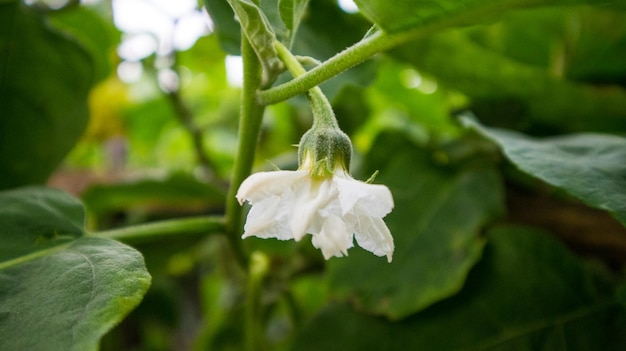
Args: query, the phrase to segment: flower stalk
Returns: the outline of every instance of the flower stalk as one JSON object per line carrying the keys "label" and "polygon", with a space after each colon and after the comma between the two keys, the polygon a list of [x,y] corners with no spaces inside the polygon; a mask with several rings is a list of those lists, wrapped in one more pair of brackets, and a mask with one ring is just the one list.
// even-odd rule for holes
{"label": "flower stalk", "polygon": [[[307,91],[306,95],[312,110],[313,118],[313,124],[310,130],[306,132],[300,140],[298,158],[300,167],[312,167],[312,175],[320,177],[332,175],[336,166],[347,170],[349,169],[352,150],[352,146],[349,137],[340,129],[330,103],[319,87],[316,86]],[[300,62],[284,45],[277,41],[275,47],[279,57],[294,77],[300,76],[306,73]],[[304,164],[310,161],[310,165]]]}
{"label": "flower stalk", "polygon": [[[352,178],[348,171],[352,149],[349,137],[341,131],[329,102],[319,87],[313,87],[307,93],[314,117],[312,128],[304,134],[299,143],[299,168],[295,171],[262,172],[251,175],[240,186],[236,196],[241,205],[245,200],[252,205],[246,223],[243,237],[276,238],[280,240],[294,239],[298,241],[308,234],[312,235],[312,244],[321,250],[324,258],[347,256],[355,238],[359,245],[378,256],[386,256],[391,263],[394,248],[393,239],[382,218],[393,209],[393,199],[388,187],[360,182]],[[286,47],[276,41],[275,46],[279,57],[294,76],[302,75],[306,72],[297,59]]]}

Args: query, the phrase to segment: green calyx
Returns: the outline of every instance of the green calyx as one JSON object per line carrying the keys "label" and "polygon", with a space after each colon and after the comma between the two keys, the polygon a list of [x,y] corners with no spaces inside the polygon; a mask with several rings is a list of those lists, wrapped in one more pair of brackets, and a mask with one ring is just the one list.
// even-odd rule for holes
{"label": "green calyx", "polygon": [[339,127],[330,103],[319,87],[313,87],[307,94],[307,98],[311,107],[313,115],[313,126],[302,137],[299,144],[299,163],[300,169],[310,169],[313,177],[325,177],[333,175],[336,167],[340,167],[345,170],[349,170],[350,162],[352,151],[352,145],[350,139]]}
{"label": "green calyx", "polygon": [[349,169],[352,150],[352,146],[349,137],[337,127],[317,126],[315,125],[302,136],[299,145],[299,152],[298,156],[300,169],[310,169],[313,177],[326,177],[332,175],[338,166],[345,170]]}

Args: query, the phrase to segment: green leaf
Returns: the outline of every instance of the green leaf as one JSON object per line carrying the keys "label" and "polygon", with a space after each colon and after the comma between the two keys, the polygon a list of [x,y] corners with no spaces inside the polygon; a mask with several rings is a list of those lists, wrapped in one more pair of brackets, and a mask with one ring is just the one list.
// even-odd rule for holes
{"label": "green leaf", "polygon": [[361,309],[395,319],[403,318],[459,291],[471,267],[479,260],[484,243],[479,234],[481,227],[503,211],[501,182],[493,166],[473,163],[443,166],[435,164],[433,153],[410,144],[400,134],[383,134],[372,147],[372,151],[368,157],[369,171],[380,170],[376,181],[389,187],[394,197],[395,209],[385,220],[393,235],[396,249],[393,255],[393,262],[389,264],[363,250],[351,249],[349,259],[329,261],[329,268],[332,293],[341,299],[355,302]]}
{"label": "green leaf", "polygon": [[600,84],[619,83],[619,79],[626,74],[626,67],[623,58],[626,54],[626,12],[613,10],[609,7],[569,6],[519,10],[509,13],[499,21],[490,25],[471,28],[467,33],[471,42],[494,53],[528,66],[545,68],[552,76],[568,78],[573,81]]}
{"label": "green leaf", "polygon": [[446,21],[455,22],[450,19],[458,19],[457,24],[473,24],[482,21],[487,17],[498,16],[511,9],[530,6],[548,6],[583,3],[587,2],[594,3],[590,0],[557,0],[547,1],[525,0],[434,0],[430,1],[416,0],[406,0],[394,2],[392,7],[387,0],[354,0],[361,12],[370,20],[388,32],[395,32],[409,29],[413,27],[426,25],[438,21]]}
{"label": "green leaf", "polygon": [[282,71],[282,63],[278,57],[274,44],[276,40],[276,36],[271,24],[265,15],[257,5],[251,0],[227,0],[238,17],[242,29],[252,47],[256,53],[263,67],[263,72],[262,85],[265,86],[271,85],[275,79]]}
{"label": "green leaf", "polygon": [[84,235],[85,211],[80,202],[74,198],[60,191],[34,187],[15,190],[0,192],[0,228],[2,232],[0,250],[0,263],[14,259],[62,244],[70,242]]}
{"label": "green leaf", "polygon": [[220,45],[225,52],[232,55],[241,55],[241,28],[235,17],[233,10],[225,0],[204,0],[204,3],[214,25],[214,32],[219,39]]}
{"label": "green leaf", "polygon": [[611,212],[622,224],[626,225],[626,139],[618,136],[588,133],[540,139],[535,139],[516,132],[482,126],[472,119],[464,118],[463,122],[500,146],[508,159],[523,171],[569,193],[591,206]]}
{"label": "green leaf", "polygon": [[0,256],[0,349],[9,351],[28,350],[97,350],[99,339],[130,312],[141,300],[150,284],[150,276],[146,270],[142,256],[138,251],[113,240],[84,236],[84,209],[78,201],[57,190],[45,188],[24,188],[0,193],[0,238],[2,242]]}
{"label": "green leaf", "polygon": [[42,19],[23,11],[19,2],[0,4],[0,89],[0,189],[41,182],[45,180],[72,147],[85,129],[88,117],[87,95],[93,82],[93,67],[90,57],[77,43],[54,31],[43,23]]}
{"label": "green leaf", "polygon": [[288,45],[290,41],[290,33],[286,25],[283,21],[282,16],[280,12],[279,5],[280,0],[252,0],[257,3],[259,8],[268,22],[273,32],[278,40],[284,44]]}
{"label": "green leaf", "polygon": [[117,39],[119,42],[119,34],[112,22],[107,22],[97,13],[89,7],[81,6],[75,6],[70,9],[53,13],[49,19],[52,24],[62,32],[66,33],[77,41],[83,48],[89,52],[90,56],[93,61],[95,70],[94,76],[95,80],[99,81],[104,79],[109,76],[112,70],[111,54]]}
{"label": "green leaf", "polygon": [[[626,90],[621,86],[626,68],[621,50],[626,42],[626,29],[621,29],[626,21],[626,13],[617,13],[590,7],[575,7],[518,11],[510,13],[500,21],[491,25],[443,31],[393,51],[393,55],[413,64],[419,71],[433,75],[441,86],[459,91],[471,98],[471,109],[484,120],[494,124],[541,133],[587,130],[613,132],[626,130]],[[617,25],[605,29],[607,20]],[[591,81],[580,81],[583,76]]]}
{"label": "green leaf", "polygon": [[397,322],[356,312],[345,305],[330,305],[305,328],[294,345],[294,350],[414,350],[521,350],[620,350],[626,348],[626,310],[615,302],[612,296],[605,296],[602,291],[606,289],[580,261],[553,238],[546,234],[523,228],[503,227],[491,232],[482,260],[470,274],[466,285],[461,293],[426,310]]}
{"label": "green leaf", "polygon": [[288,31],[288,40],[286,44],[290,47],[293,43],[293,38],[294,38],[300,24],[303,15],[306,9],[309,0],[279,0],[279,4],[278,2],[280,16]]}

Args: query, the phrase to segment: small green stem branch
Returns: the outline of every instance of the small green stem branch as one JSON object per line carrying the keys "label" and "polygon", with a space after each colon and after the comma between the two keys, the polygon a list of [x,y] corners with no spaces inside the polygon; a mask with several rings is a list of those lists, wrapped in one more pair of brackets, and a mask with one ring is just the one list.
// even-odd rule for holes
{"label": "small green stem branch", "polygon": [[[339,128],[330,103],[319,87],[316,86],[309,89],[306,93],[309,101],[313,110],[313,114],[315,118],[314,125],[325,125],[335,128]],[[307,72],[296,57],[280,42],[276,41],[274,44],[278,55],[281,60],[295,79],[306,74]]]}
{"label": "small green stem branch", "polygon": [[118,240],[129,243],[134,243],[143,241],[156,240],[160,238],[176,236],[178,237],[187,236],[196,236],[200,237],[212,233],[225,233],[225,227],[224,219],[221,217],[210,217],[205,216],[197,217],[168,220],[123,228],[91,233],[90,235],[98,237]]}
{"label": "small green stem branch", "polygon": [[237,150],[233,172],[226,202],[226,223],[229,241],[239,261],[245,266],[246,258],[243,252],[241,241],[242,227],[242,208],[235,197],[238,189],[242,182],[248,177],[251,172],[254,160],[256,147],[265,106],[259,104],[256,99],[256,93],[261,85],[261,66],[256,54],[244,34],[242,37],[243,85],[242,91]]}

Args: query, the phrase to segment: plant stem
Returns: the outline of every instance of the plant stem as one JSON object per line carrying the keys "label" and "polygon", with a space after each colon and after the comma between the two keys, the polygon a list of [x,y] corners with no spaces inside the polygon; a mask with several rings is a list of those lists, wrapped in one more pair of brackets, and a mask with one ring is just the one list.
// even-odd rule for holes
{"label": "plant stem", "polygon": [[167,220],[105,231],[92,233],[90,235],[98,237],[118,240],[129,243],[133,243],[166,237],[179,236],[203,236],[212,233],[223,233],[225,229],[224,221],[223,217],[210,217],[205,216],[201,217],[194,217],[188,218]]}
{"label": "plant stem", "polygon": [[[339,128],[338,124],[330,103],[319,87],[316,86],[309,89],[306,93],[312,109],[314,118],[314,127],[323,125],[332,128]],[[293,76],[295,78],[305,75],[307,72],[294,55],[280,42],[276,41],[274,45],[277,51],[279,57]]]}
{"label": "plant stem", "polygon": [[239,261],[245,266],[246,260],[241,243],[242,223],[242,208],[235,196],[240,185],[251,173],[256,147],[265,106],[259,104],[256,99],[256,93],[261,85],[261,66],[256,54],[244,34],[242,37],[243,82],[238,137],[238,146],[231,181],[226,200],[226,225],[229,241]]}
{"label": "plant stem", "polygon": [[245,317],[245,349],[248,351],[256,351],[265,349],[264,339],[262,336],[263,331],[261,298],[261,293],[263,285],[263,281],[269,269],[269,259],[262,253],[258,252],[254,252],[251,256],[248,272],[248,281],[246,294]]}

